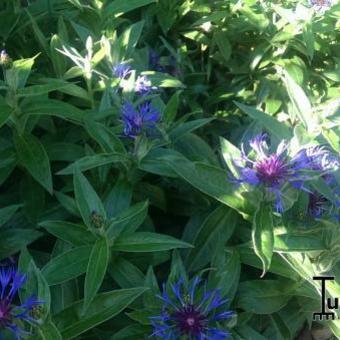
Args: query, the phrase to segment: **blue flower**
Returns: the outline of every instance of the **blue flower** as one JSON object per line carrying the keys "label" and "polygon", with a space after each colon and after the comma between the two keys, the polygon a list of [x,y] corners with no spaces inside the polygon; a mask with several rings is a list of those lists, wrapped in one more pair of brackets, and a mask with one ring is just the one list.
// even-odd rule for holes
{"label": "blue flower", "polygon": [[152,90],[157,90],[157,87],[153,86],[152,85],[152,84],[148,77],[144,75],[140,76],[138,76],[135,82],[134,89],[136,93],[141,95],[145,95],[149,94]]}
{"label": "blue flower", "polygon": [[309,193],[308,208],[308,214],[310,217],[317,218],[321,218],[324,214],[325,212],[329,210],[329,203],[330,203],[324,196],[319,193],[314,191],[314,192]]}
{"label": "blue flower", "polygon": [[122,118],[124,126],[124,135],[131,138],[135,138],[139,135],[146,129],[150,129],[154,128],[160,117],[159,111],[155,109],[149,101],[138,106],[137,109],[129,102],[125,102],[122,107]]}
{"label": "blue flower", "polygon": [[314,170],[318,170],[322,173],[330,173],[336,171],[340,169],[340,159],[335,154],[330,151],[324,146],[317,146],[315,147],[311,147],[306,150],[307,155],[310,163],[311,168]]}
{"label": "blue flower", "polygon": [[149,65],[150,69],[155,71],[157,72],[168,73],[174,76],[176,75],[177,71],[177,66],[176,59],[172,56],[171,55],[168,59],[168,64],[166,65],[162,65],[160,55],[155,51],[151,49],[149,53]]}
{"label": "blue flower", "polygon": [[113,72],[115,76],[116,77],[121,79],[125,79],[131,72],[131,68],[129,64],[124,63],[120,63],[113,67]]}
{"label": "blue flower", "polygon": [[314,191],[308,194],[308,201],[307,216],[308,216],[314,219],[318,219],[326,217],[340,221],[340,216],[338,212],[340,205],[340,201],[337,199],[334,203],[318,192]]}
{"label": "blue flower", "polygon": [[339,206],[339,198],[340,190],[333,172],[340,170],[340,159],[325,146],[317,146],[306,149],[306,153],[309,161],[309,168],[314,171],[321,177],[332,192],[334,196],[334,203],[321,194],[315,191],[310,191],[309,194],[308,210],[307,208],[308,215],[314,218],[320,218],[326,214],[327,214],[331,217],[336,217],[332,212],[336,206]]}
{"label": "blue flower", "polygon": [[313,7],[314,10],[322,14],[323,13],[330,8],[333,4],[333,0],[309,0],[309,4]]}
{"label": "blue flower", "polygon": [[178,339],[182,336],[186,336],[190,339],[195,339],[199,340],[203,339],[220,340],[228,338],[230,332],[220,328],[219,322],[222,322],[231,318],[234,312],[226,310],[227,300],[223,299],[218,288],[207,292],[206,285],[200,285],[201,279],[197,277],[188,285],[184,284],[183,280],[179,280],[176,284],[171,285],[171,292],[169,295],[164,284],[162,295],[158,296],[164,304],[159,316],[150,317],[153,328],[153,332],[151,336],[169,340]]}
{"label": "blue flower", "polygon": [[310,160],[305,149],[300,150],[293,158],[287,153],[288,145],[284,140],[278,146],[276,152],[270,153],[266,134],[261,134],[249,142],[255,157],[246,156],[242,145],[242,159],[235,162],[241,176],[236,181],[240,183],[246,183],[255,186],[262,186],[269,192],[274,194],[275,198],[275,207],[277,212],[283,212],[284,208],[282,197],[282,190],[284,185],[289,184],[298,189],[303,189],[304,182],[311,177],[306,175],[306,170],[310,170]]}
{"label": "blue flower", "polygon": [[151,49],[150,48],[149,55],[149,65],[150,69],[159,72],[164,72],[166,71],[165,67],[161,65],[160,60],[160,56],[155,50]]}
{"label": "blue flower", "polygon": [[25,321],[31,323],[37,321],[31,315],[37,305],[38,306],[42,304],[42,302],[37,300],[35,296],[29,297],[25,302],[20,305],[14,305],[13,301],[16,297],[19,289],[23,286],[26,280],[26,275],[20,273],[12,267],[8,267],[6,268],[0,268],[0,288],[1,286],[0,295],[0,339],[2,330],[6,329],[12,332],[15,338],[16,339],[20,339],[22,335],[29,335],[29,333],[20,328],[19,323]]}

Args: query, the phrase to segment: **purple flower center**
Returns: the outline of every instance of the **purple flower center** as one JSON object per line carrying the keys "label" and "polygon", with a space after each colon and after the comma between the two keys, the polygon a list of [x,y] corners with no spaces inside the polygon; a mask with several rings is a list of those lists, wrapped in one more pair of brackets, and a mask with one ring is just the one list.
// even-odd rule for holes
{"label": "purple flower center", "polygon": [[11,308],[8,303],[4,300],[0,300],[0,329],[3,328],[5,328],[11,321]]}
{"label": "purple flower center", "polygon": [[279,185],[288,175],[288,170],[284,161],[277,156],[275,153],[264,159],[256,162],[255,166],[256,174],[259,180],[265,184],[271,186]]}
{"label": "purple flower center", "polygon": [[206,326],[207,322],[206,316],[199,311],[195,306],[188,304],[190,305],[186,305],[179,310],[174,313],[173,316],[178,328],[183,335],[187,335],[196,336],[200,335],[204,330]]}

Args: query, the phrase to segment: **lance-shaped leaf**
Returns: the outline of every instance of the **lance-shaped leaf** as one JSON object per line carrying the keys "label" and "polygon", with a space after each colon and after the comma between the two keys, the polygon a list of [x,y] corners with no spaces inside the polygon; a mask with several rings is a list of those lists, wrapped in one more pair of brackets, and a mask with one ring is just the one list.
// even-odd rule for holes
{"label": "lance-shaped leaf", "polygon": [[290,99],[293,105],[294,111],[298,116],[299,118],[304,124],[309,132],[313,132],[317,128],[318,122],[319,124],[318,118],[313,112],[311,104],[308,98],[303,90],[294,80],[286,71],[283,79]]}
{"label": "lance-shaped leaf", "polygon": [[47,154],[43,146],[39,140],[34,136],[30,134],[26,133],[22,135],[15,135],[15,139],[14,139],[18,157],[22,165],[23,165],[36,181],[40,183],[48,192],[52,193],[53,189],[51,172],[49,159]]}
{"label": "lance-shaped leaf", "polygon": [[92,244],[96,241],[95,237],[84,225],[71,223],[66,221],[43,221],[38,225],[44,228],[50,233],[56,237],[67,242],[72,244],[75,246],[79,246]]}
{"label": "lance-shaped leaf", "polygon": [[144,288],[137,288],[116,290],[99,294],[94,298],[85,315],[81,314],[83,305],[83,301],[79,301],[68,307],[54,317],[55,322],[62,335],[62,339],[71,339],[91,329],[101,323],[117,315],[127,307],[147,289],[143,287]]}
{"label": "lance-shaped leaf", "polygon": [[76,167],[82,171],[86,171],[94,168],[103,166],[108,164],[119,163],[123,163],[126,161],[126,157],[124,155],[116,153],[110,154],[99,154],[90,156],[86,156],[77,160],[77,161],[71,164],[57,173],[59,175],[68,175],[73,173]]}
{"label": "lance-shaped leaf", "polygon": [[0,227],[3,225],[8,221],[9,221],[14,214],[22,205],[18,204],[16,205],[11,205],[0,209]]}
{"label": "lance-shaped leaf", "polygon": [[55,325],[51,320],[49,320],[44,323],[44,324],[40,326],[39,331],[39,335],[40,335],[42,340],[62,340],[62,337],[59,331]]}
{"label": "lance-shaped leaf", "polygon": [[267,130],[280,139],[291,139],[292,134],[289,128],[285,124],[280,122],[270,115],[265,113],[250,106],[245,105],[241,103],[235,102],[236,105],[244,112],[263,126]]}
{"label": "lance-shaped leaf", "polygon": [[262,203],[259,207],[254,216],[253,225],[252,238],[255,252],[261,260],[263,265],[263,272],[262,277],[266,272],[270,266],[273,253],[274,242],[273,223],[272,211],[271,206],[267,203]]}
{"label": "lance-shaped leaf", "polygon": [[134,252],[147,252],[162,251],[174,249],[179,248],[189,248],[193,246],[188,243],[181,241],[171,236],[160,234],[148,232],[137,232],[135,233],[121,236],[117,238],[112,248],[117,251]]}
{"label": "lance-shaped leaf", "polygon": [[85,314],[90,304],[93,300],[99,289],[103,281],[107,268],[110,254],[109,249],[108,241],[105,237],[97,240],[92,249],[89,260],[86,273],[84,289],[84,297],[83,314]]}
{"label": "lance-shaped leaf", "polygon": [[46,264],[42,270],[42,272],[49,285],[56,285],[70,280],[77,277],[82,274],[86,272],[87,267],[92,247],[90,246],[81,246],[83,247],[78,247],[65,252],[58,256],[52,259]]}
{"label": "lance-shaped leaf", "polygon": [[89,182],[86,178],[80,171],[78,168],[75,168],[74,175],[74,185],[76,201],[83,220],[88,227],[93,227],[93,222],[92,218],[93,214],[100,216],[104,221],[106,218],[106,213],[102,203],[100,199],[95,191]]}
{"label": "lance-shaped leaf", "polygon": [[0,260],[8,257],[9,256],[14,254],[19,251],[24,247],[35,241],[44,234],[31,229],[27,229],[11,228],[12,229],[7,229],[0,232]]}

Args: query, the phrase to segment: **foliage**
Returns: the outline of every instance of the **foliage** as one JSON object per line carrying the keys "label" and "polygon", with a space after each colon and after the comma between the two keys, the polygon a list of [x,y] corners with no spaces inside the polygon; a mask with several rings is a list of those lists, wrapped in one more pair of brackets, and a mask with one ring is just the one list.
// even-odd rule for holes
{"label": "foliage", "polygon": [[[209,320],[210,339],[220,336],[235,339],[295,339],[303,328],[312,326],[312,313],[320,308],[320,284],[311,278],[316,275],[334,275],[338,278],[327,286],[329,296],[340,297],[339,235],[340,69],[340,4],[331,1],[321,7],[312,1],[198,0],[3,0],[0,5],[0,38],[4,48],[0,56],[2,72],[0,85],[0,266],[16,268],[27,277],[19,292],[19,307],[32,296],[40,303],[38,311],[26,306],[25,323],[18,321],[23,337],[34,339],[142,339],[163,333],[164,324],[178,325],[174,315],[164,316],[160,296],[167,302],[182,298],[176,282],[191,283],[200,276],[207,289],[198,289],[210,313],[185,305],[185,313],[201,311],[200,330]],[[320,322],[340,338],[340,322],[335,321]],[[219,319],[211,314],[218,306],[225,306],[225,315]],[[182,335],[199,336],[189,326],[182,323]],[[0,336],[9,337],[0,313]],[[162,322],[155,333],[153,316],[161,315]],[[0,274],[0,287],[8,287],[4,279]],[[273,178],[273,170],[280,171],[280,178]],[[165,296],[173,288],[171,299]]]}

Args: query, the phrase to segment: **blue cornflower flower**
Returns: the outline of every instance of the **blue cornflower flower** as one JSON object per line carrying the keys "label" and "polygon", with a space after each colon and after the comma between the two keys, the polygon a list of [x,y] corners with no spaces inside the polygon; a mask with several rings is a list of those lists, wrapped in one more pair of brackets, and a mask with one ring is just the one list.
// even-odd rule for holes
{"label": "blue cornflower flower", "polygon": [[319,193],[314,191],[314,192],[309,193],[308,207],[307,211],[309,216],[315,218],[321,218],[324,214],[325,212],[329,210],[329,202],[324,196]]}
{"label": "blue cornflower flower", "polygon": [[313,7],[314,10],[322,14],[323,13],[329,9],[333,4],[333,0],[309,0],[309,4]]}
{"label": "blue cornflower flower", "polygon": [[337,217],[332,212],[335,208],[339,206],[340,202],[338,198],[340,193],[334,173],[340,169],[340,159],[333,153],[324,146],[318,146],[305,149],[309,162],[310,169],[315,171],[324,181],[326,185],[330,188],[334,196],[334,201],[332,202],[323,195],[315,191],[310,191],[307,211],[308,215],[314,218],[320,218],[326,214],[327,214],[331,217]]}
{"label": "blue cornflower flower", "polygon": [[310,161],[305,149],[300,150],[296,155],[292,157],[286,153],[289,145],[283,140],[278,146],[276,152],[270,154],[266,134],[260,134],[250,141],[250,145],[255,155],[254,159],[249,158],[245,153],[242,145],[242,159],[236,161],[236,166],[239,170],[240,176],[235,182],[244,183],[255,186],[262,186],[275,196],[275,207],[277,212],[283,212],[284,208],[282,197],[282,189],[287,183],[298,189],[303,189],[304,182],[309,178],[304,171],[310,170]]}
{"label": "blue cornflower flower", "polygon": [[149,93],[153,90],[157,90],[157,87],[153,86],[152,85],[151,81],[149,79],[146,75],[141,75],[143,76],[138,76],[135,82],[134,89],[137,94],[144,95],[151,94]]}
{"label": "blue cornflower flower", "polygon": [[160,55],[155,51],[151,49],[149,53],[149,65],[150,69],[155,71],[164,73],[168,73],[174,76],[176,75],[177,71],[177,65],[176,60],[173,56],[169,56],[167,65],[162,65]]}
{"label": "blue cornflower flower", "polygon": [[161,65],[160,60],[160,56],[155,50],[151,49],[150,48],[149,55],[149,65],[150,69],[159,72],[164,72],[166,71],[165,67]]}
{"label": "blue cornflower flower", "polygon": [[23,286],[26,280],[26,275],[20,273],[12,267],[8,267],[6,268],[0,268],[0,285],[1,289],[0,294],[0,339],[2,330],[6,329],[12,332],[16,340],[19,339],[23,335],[29,335],[29,333],[20,328],[17,322],[23,321],[30,322],[35,322],[36,320],[30,315],[34,308],[42,304],[34,295],[30,297],[22,304],[18,306],[12,303],[15,298],[19,289]]}
{"label": "blue cornflower flower", "polygon": [[330,218],[335,220],[340,221],[340,216],[338,212],[340,205],[339,199],[334,202],[329,200],[323,195],[318,192],[314,191],[309,193],[308,198],[308,202],[307,215],[314,219],[318,219],[322,218],[326,216]]}
{"label": "blue cornflower flower", "polygon": [[124,127],[124,135],[131,138],[135,138],[142,133],[143,129],[150,129],[154,128],[160,117],[160,112],[152,106],[152,104],[148,101],[135,108],[130,102],[125,102],[122,107],[122,116]]}
{"label": "blue cornflower flower", "polygon": [[184,284],[183,280],[179,280],[176,284],[171,285],[171,292],[169,296],[165,285],[163,285],[163,290],[162,295],[158,296],[163,302],[163,306],[160,315],[151,317],[151,321],[153,328],[153,332],[151,336],[170,340],[179,338],[186,335],[189,339],[194,339],[199,340],[203,339],[220,340],[228,338],[229,332],[220,328],[219,322],[227,320],[233,316],[234,312],[226,310],[226,306],[227,300],[223,299],[218,288],[207,292],[206,285],[200,286],[201,279],[197,276],[190,285]]}
{"label": "blue cornflower flower", "polygon": [[131,73],[131,67],[129,64],[125,63],[119,63],[113,67],[113,73],[117,78],[124,79]]}
{"label": "blue cornflower flower", "polygon": [[323,173],[330,173],[336,171],[340,169],[340,158],[330,151],[324,146],[314,146],[316,147],[311,147],[305,150],[307,154],[310,164],[310,165],[313,170],[317,170]]}

